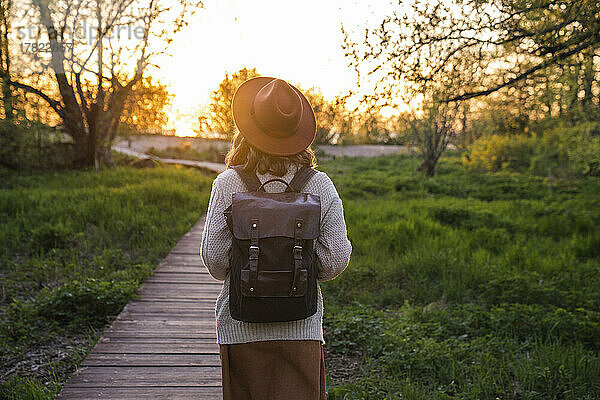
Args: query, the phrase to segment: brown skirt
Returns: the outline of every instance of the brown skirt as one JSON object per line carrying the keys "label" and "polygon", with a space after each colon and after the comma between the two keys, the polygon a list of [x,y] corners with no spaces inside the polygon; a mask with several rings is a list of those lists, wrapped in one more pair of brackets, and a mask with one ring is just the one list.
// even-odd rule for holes
{"label": "brown skirt", "polygon": [[222,369],[223,400],[326,400],[324,358],[321,342],[314,340],[275,340],[238,344],[220,345],[220,354]]}

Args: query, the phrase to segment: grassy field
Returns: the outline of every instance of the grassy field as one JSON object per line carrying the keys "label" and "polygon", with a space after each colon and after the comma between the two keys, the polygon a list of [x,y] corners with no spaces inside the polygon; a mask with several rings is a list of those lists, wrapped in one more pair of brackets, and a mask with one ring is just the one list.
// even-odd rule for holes
{"label": "grassy field", "polygon": [[99,337],[102,330],[132,297],[139,286],[158,263],[206,210],[213,175],[205,175],[195,170],[168,167],[148,170],[125,168],[95,172],[64,172],[25,176],[0,171],[0,329],[0,399],[51,399]]}
{"label": "grassy field", "polygon": [[[552,180],[520,174],[464,172],[457,155],[443,158],[437,176],[429,180],[412,174],[419,161],[399,155],[365,159],[340,158],[323,162],[319,167],[331,176],[343,199],[353,254],[349,267],[338,279],[322,284],[325,300],[326,360],[331,383],[330,399],[600,399],[600,206],[600,181],[597,177],[574,181]],[[0,386],[0,398],[49,399],[90,348],[112,316],[117,315],[147,275],[205,210],[212,178],[196,171],[171,167],[146,170],[123,168],[99,172],[68,172],[30,176],[0,175],[0,252],[2,292],[0,336],[2,375],[13,370]]]}
{"label": "grassy field", "polygon": [[335,399],[600,399],[600,213],[600,179],[594,178],[576,181],[556,181],[519,174],[477,174],[463,172],[458,156],[444,158],[436,177],[429,180],[411,175],[418,162],[408,157],[392,156],[373,159],[340,159],[324,162],[320,168],[330,174],[343,199],[353,254],[349,267],[338,279],[324,284],[326,349],[330,361],[341,360],[339,372],[330,396]]}

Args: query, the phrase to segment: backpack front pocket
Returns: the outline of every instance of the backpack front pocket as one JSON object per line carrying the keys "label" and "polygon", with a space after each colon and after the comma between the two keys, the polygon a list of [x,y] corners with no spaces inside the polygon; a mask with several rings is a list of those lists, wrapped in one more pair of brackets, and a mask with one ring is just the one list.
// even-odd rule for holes
{"label": "backpack front pocket", "polygon": [[258,271],[257,278],[253,284],[250,283],[250,269],[241,269],[241,291],[244,296],[253,297],[300,297],[306,295],[307,283],[307,270],[302,267],[298,281],[298,285],[294,291],[292,287],[293,279],[293,271],[289,270],[270,270]]}

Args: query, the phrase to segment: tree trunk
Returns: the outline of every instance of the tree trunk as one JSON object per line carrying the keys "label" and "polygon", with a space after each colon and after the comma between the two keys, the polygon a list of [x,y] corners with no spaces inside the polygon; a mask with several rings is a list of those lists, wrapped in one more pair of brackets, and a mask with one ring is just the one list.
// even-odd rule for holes
{"label": "tree trunk", "polygon": [[592,88],[595,78],[594,61],[593,63],[594,53],[594,49],[592,49],[583,53],[584,58],[583,69],[583,85],[584,97],[582,100],[583,117],[585,120],[589,120],[593,118],[592,113],[593,105],[594,107],[593,98],[594,94],[593,93]]}
{"label": "tree trunk", "polygon": [[[11,7],[12,9],[12,1],[0,0],[0,71],[3,76],[10,76],[9,36],[10,26],[9,22]],[[2,97],[5,119],[11,121],[14,117],[13,94],[10,86],[6,79],[2,79],[1,89],[2,93]]]}
{"label": "tree trunk", "polygon": [[432,177],[435,175],[435,171],[437,162],[437,160],[433,159],[425,158],[420,165],[416,170],[418,172],[425,172],[425,173],[428,177]]}

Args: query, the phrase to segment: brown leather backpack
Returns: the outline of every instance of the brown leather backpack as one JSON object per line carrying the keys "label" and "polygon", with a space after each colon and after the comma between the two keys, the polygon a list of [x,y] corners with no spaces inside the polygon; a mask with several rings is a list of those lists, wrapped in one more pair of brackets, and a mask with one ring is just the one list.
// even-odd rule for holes
{"label": "brown leather backpack", "polygon": [[[232,318],[248,322],[274,322],[298,320],[313,315],[317,307],[317,287],[318,261],[313,245],[320,232],[321,198],[315,194],[300,193],[305,184],[317,171],[305,166],[301,167],[289,183],[277,177],[261,184],[255,173],[243,170],[241,165],[234,167],[249,191],[232,194],[232,204],[224,212],[233,240],[230,258],[230,287],[229,302]],[[273,181],[284,182],[288,189],[279,193],[267,193],[263,187]]]}

